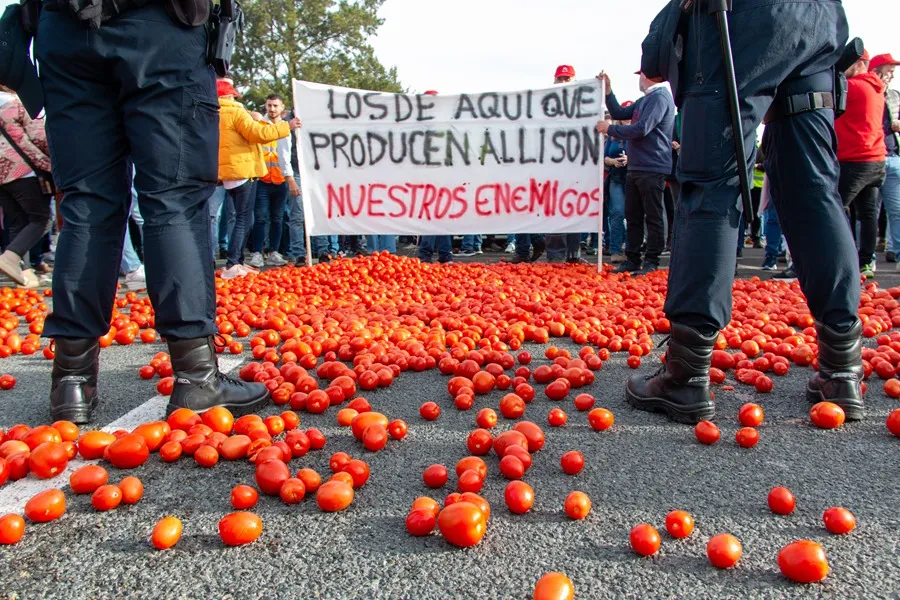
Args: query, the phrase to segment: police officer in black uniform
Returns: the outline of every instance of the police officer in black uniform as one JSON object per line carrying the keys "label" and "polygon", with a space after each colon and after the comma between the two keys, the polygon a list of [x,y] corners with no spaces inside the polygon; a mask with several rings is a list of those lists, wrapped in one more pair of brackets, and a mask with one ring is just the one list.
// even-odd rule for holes
{"label": "police officer in black uniform", "polygon": [[35,39],[55,181],[65,194],[60,207],[63,223],[57,246],[53,283],[53,312],[47,317],[43,335],[56,340],[50,397],[52,418],[87,423],[98,400],[99,338],[109,330],[130,200],[132,160],[136,170],[134,181],[144,225],[145,262],[149,295],[156,312],[156,328],[166,338],[176,381],[167,410],[186,407],[200,412],[220,404],[238,413],[257,409],[267,401],[266,387],[234,380],[218,371],[214,343],[215,291],[207,203],[217,180],[218,112],[214,71],[208,59],[208,0],[195,3],[171,0],[44,0]]}
{"label": "police officer in black uniform", "polygon": [[[840,0],[734,0],[730,16],[730,30],[744,137],[748,171],[754,165],[756,130],[765,117],[766,126],[762,144],[772,197],[792,253],[801,286],[817,324],[819,370],[808,382],[807,397],[810,402],[827,400],[842,406],[849,421],[863,418],[860,324],[856,314],[860,297],[860,276],[852,237],[838,192],[839,169],[835,146],[835,67],[848,40],[848,24]],[[626,386],[627,402],[640,410],[665,412],[674,421],[694,423],[715,415],[707,382],[712,354],[719,331],[731,321],[733,279],[740,213],[739,180],[725,84],[725,71],[716,19],[704,1],[672,0],[679,10],[687,9],[680,86],[677,92],[683,121],[678,179],[682,184],[677,210],[665,312],[672,325],[665,366],[654,376],[633,376]]]}

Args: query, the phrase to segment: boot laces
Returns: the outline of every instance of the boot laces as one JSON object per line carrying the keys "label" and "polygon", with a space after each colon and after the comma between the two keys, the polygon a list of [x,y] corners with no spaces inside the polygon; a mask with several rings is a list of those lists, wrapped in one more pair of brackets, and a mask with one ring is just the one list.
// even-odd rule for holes
{"label": "boot laces", "polygon": [[[238,378],[234,378],[217,369],[217,378],[227,384],[236,385],[244,388],[246,382]],[[217,349],[221,349],[223,350],[227,348],[227,344],[225,338],[221,335],[218,334],[213,336],[214,338],[214,345]]]}
{"label": "boot laces", "polygon": [[[663,374],[667,368],[667,362],[661,362],[655,372],[647,377],[649,379],[656,377]],[[661,341],[657,347],[661,348],[665,346],[667,347],[671,339],[671,335],[666,335]]]}

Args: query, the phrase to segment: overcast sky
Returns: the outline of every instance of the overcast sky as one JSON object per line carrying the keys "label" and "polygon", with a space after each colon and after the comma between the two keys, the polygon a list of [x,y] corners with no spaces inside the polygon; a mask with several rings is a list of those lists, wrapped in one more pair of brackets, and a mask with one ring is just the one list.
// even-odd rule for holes
{"label": "overcast sky", "polygon": [[[445,93],[524,89],[549,85],[558,64],[572,64],[578,78],[591,77],[603,69],[609,72],[619,100],[638,96],[637,77],[632,73],[640,66],[641,44],[652,19],[664,5],[663,0],[386,0],[380,12],[385,21],[373,43],[379,58],[384,64],[397,66],[402,84],[417,92],[433,89]],[[871,54],[891,52],[900,58],[900,40],[896,34],[896,16],[877,8],[880,3],[869,0],[844,0],[852,36],[862,36]]]}

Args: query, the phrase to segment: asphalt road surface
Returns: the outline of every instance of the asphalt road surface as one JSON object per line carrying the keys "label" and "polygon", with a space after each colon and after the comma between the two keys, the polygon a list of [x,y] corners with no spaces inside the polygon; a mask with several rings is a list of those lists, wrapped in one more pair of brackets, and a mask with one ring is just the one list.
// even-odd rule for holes
{"label": "asphalt road surface", "polygon": [[[327,476],[329,455],[343,450],[370,463],[372,477],[347,510],[329,515],[318,510],[311,496],[294,507],[264,496],[255,509],[265,523],[262,537],[248,547],[226,548],[217,536],[217,522],[230,508],[229,492],[236,483],[254,484],[251,463],[221,461],[212,470],[199,467],[189,458],[166,465],[156,455],[133,473],[107,466],[111,484],[132,473],[142,479],[146,492],[140,503],[100,514],[91,507],[90,497],[68,494],[67,479],[39,481],[32,477],[0,487],[0,513],[20,511],[26,499],[41,488],[57,486],[67,492],[68,512],[56,522],[26,525],[25,539],[13,547],[0,547],[0,596],[12,598],[134,598],[529,599],[535,583],[547,571],[563,571],[573,580],[578,598],[897,598],[900,591],[900,441],[885,429],[885,418],[899,403],[886,397],[877,378],[869,384],[867,419],[828,432],[811,426],[803,390],[809,370],[795,367],[765,396],[739,384],[734,391],[715,390],[722,441],[710,447],[697,444],[691,427],[669,423],[662,417],[632,410],[624,403],[625,357],[613,355],[586,390],[615,414],[615,425],[607,432],[593,432],[568,398],[560,404],[549,401],[540,390],[523,417],[544,426],[548,441],[524,479],[536,489],[534,510],[518,517],[506,510],[496,456],[485,457],[490,471],[483,493],[493,508],[486,535],[479,545],[466,551],[449,545],[436,533],[420,539],[405,532],[404,519],[414,498],[423,494],[440,499],[453,490],[454,476],[444,490],[427,490],[420,476],[427,465],[440,462],[451,469],[467,452],[465,442],[479,407],[496,407],[503,391],[477,398],[473,411],[456,411],[438,371],[402,374],[389,389],[364,394],[378,412],[409,422],[409,436],[377,453],[367,453],[346,428],[336,426],[334,408],[321,415],[302,414],[302,427],[318,427],[329,437],[325,448],[290,462],[291,471],[308,466]],[[155,397],[155,381],[140,381],[136,370],[165,346],[136,344],[102,351],[101,405],[95,414],[95,426],[111,430],[162,417],[163,398]],[[0,360],[0,369],[19,378],[15,389],[0,393],[0,426],[48,423],[49,362],[37,355]],[[832,571],[822,584],[802,585],[790,582],[779,573],[775,556],[783,545],[798,539],[812,539],[824,545]],[[745,553],[736,567],[723,571],[711,567],[704,552],[708,538],[723,531],[739,537]],[[754,449],[741,449],[734,441],[740,404],[756,400],[766,409],[760,442]],[[185,533],[175,549],[159,552],[147,543],[154,523],[166,514],[180,517]],[[639,558],[628,546],[628,530],[644,521],[662,531],[662,550],[651,558]],[[857,517],[857,529],[845,537],[832,535],[822,525],[822,511],[831,506],[846,506]],[[664,517],[672,508],[689,511],[696,520],[695,533],[677,541],[664,532]],[[790,517],[771,514],[765,500],[770,487],[786,485],[797,497],[797,509]],[[565,496],[575,489],[588,493],[594,506],[585,521],[571,521],[562,513]],[[587,466],[575,477],[562,473],[560,455],[575,448],[584,454]],[[569,415],[569,424],[556,430],[546,426],[547,411],[561,405]],[[441,418],[429,423],[419,418],[418,407],[429,399],[442,405]],[[496,430],[510,429],[513,423],[501,418]],[[645,360],[641,373],[655,368],[657,362]],[[281,409],[272,405],[261,414],[277,414]],[[239,361],[229,360],[222,366],[235,369]]]}

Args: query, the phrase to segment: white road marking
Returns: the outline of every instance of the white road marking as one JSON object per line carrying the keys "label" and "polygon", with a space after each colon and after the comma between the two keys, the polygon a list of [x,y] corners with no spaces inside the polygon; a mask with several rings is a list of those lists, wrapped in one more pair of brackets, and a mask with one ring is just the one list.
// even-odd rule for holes
{"label": "white road marking", "polygon": [[[99,460],[86,461],[79,456],[69,462],[65,470],[58,476],[48,479],[39,479],[31,475],[19,481],[9,481],[0,488],[0,515],[14,512],[21,514],[27,501],[35,495],[48,489],[57,488],[65,490],[68,486],[69,475],[85,464],[97,464]],[[167,396],[155,395],[147,401],[100,429],[109,433],[122,429],[130,431],[139,425],[164,418]],[[221,372],[229,373],[243,362],[244,358],[219,356],[219,367]],[[118,483],[112,479],[109,483]],[[119,476],[115,472],[112,476]],[[122,474],[120,478],[127,476]]]}

